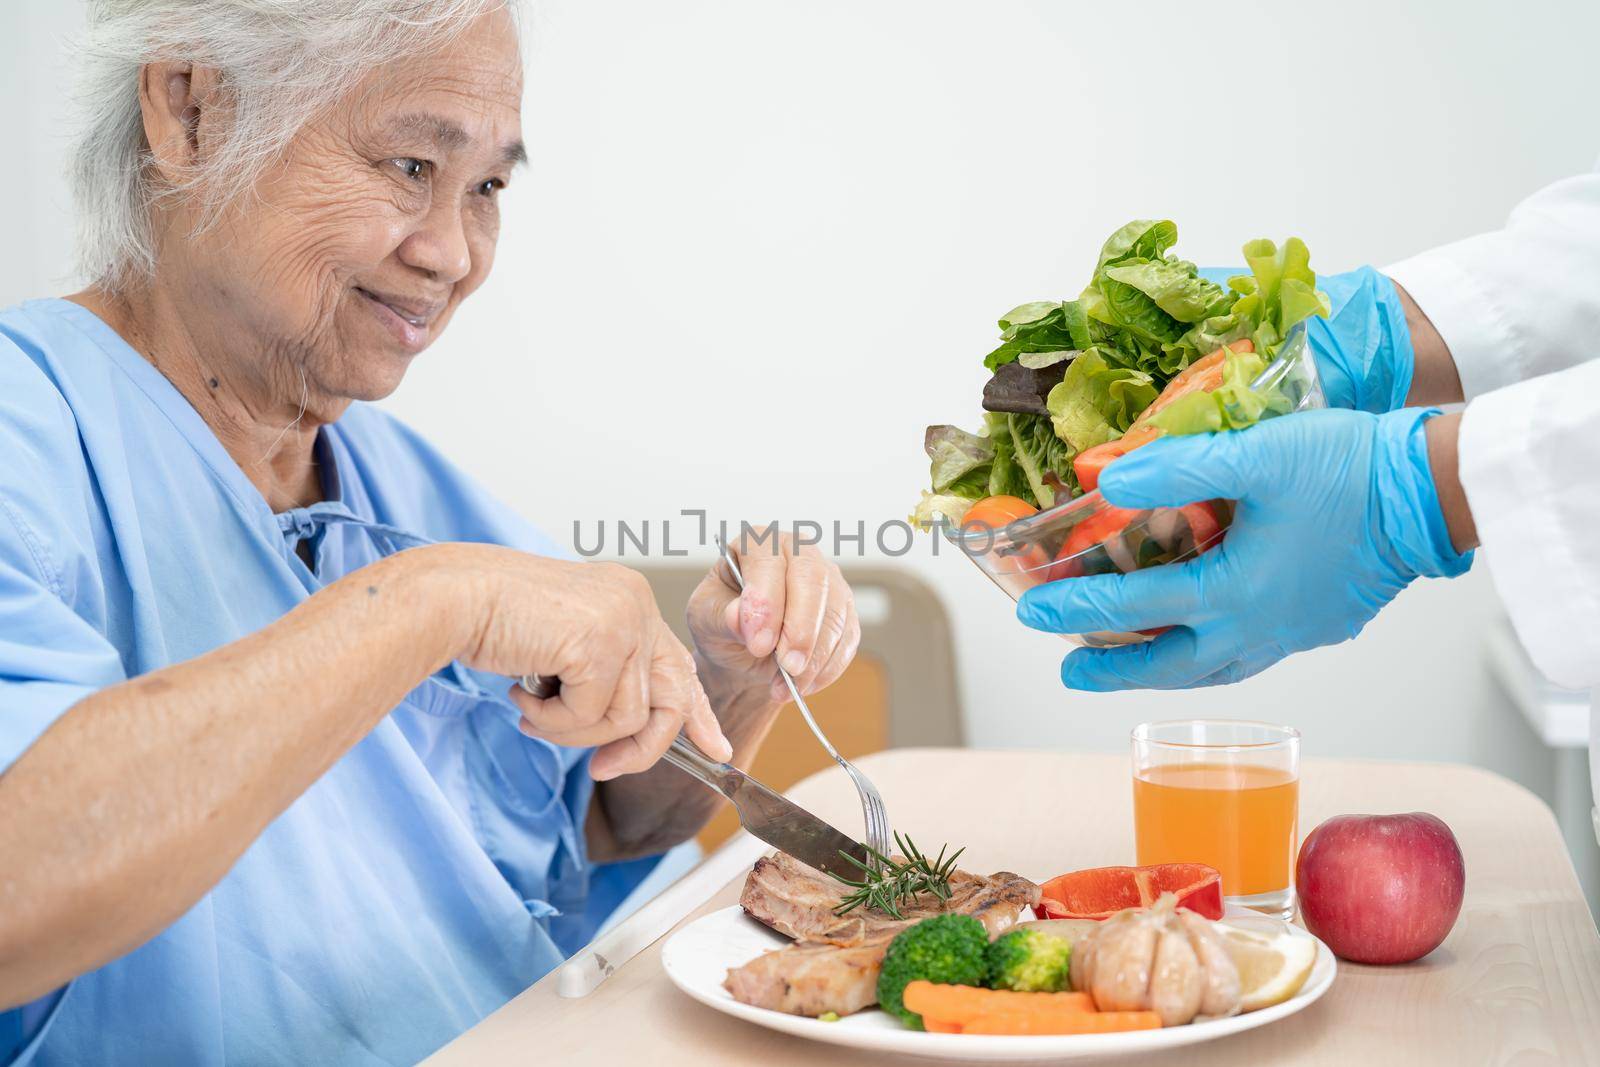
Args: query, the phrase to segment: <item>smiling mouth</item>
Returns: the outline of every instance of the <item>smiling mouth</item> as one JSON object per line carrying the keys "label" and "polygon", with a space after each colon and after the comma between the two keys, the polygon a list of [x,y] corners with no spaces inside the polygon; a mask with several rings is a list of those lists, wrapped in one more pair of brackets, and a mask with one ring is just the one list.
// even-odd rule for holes
{"label": "smiling mouth", "polygon": [[356,291],[365,298],[388,309],[398,318],[410,325],[419,329],[425,328],[437,312],[431,308],[423,309],[390,299],[386,299],[364,288],[356,287]]}

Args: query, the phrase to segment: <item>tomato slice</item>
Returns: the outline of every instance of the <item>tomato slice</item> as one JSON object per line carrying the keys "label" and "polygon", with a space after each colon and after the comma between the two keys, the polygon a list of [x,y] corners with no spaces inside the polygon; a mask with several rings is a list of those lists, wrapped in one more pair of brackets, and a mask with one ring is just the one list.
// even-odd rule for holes
{"label": "tomato slice", "polygon": [[1214,546],[1223,532],[1223,524],[1216,505],[1209,501],[1202,501],[1181,506],[1179,510],[1187,519],[1196,551],[1203,552]]}
{"label": "tomato slice", "polygon": [[1097,488],[1100,475],[1111,462],[1161,436],[1161,432],[1158,428],[1146,425],[1132,428],[1119,438],[1083,451],[1073,461],[1074,472],[1085,493],[1090,492]]}
{"label": "tomato slice", "polygon": [[1091,571],[1087,553],[1097,546],[1109,546],[1134,522],[1147,513],[1141,510],[1119,508],[1108,505],[1077,523],[1071,530],[1044,577],[1044,581],[1053,581],[1113,570],[1122,570],[1113,553],[1107,552],[1109,566],[1095,568]]}
{"label": "tomato slice", "polygon": [[[1173,561],[1215,546],[1225,529],[1216,503],[1203,501],[1154,512],[1108,506],[1075,525],[1042,579],[1047,582],[1079,577],[1094,573],[1129,573],[1147,566]],[[1152,638],[1168,631],[1170,625],[1136,631]],[[1157,526],[1169,526],[1164,536],[1156,534]]]}
{"label": "tomato slice", "polygon": [[1194,392],[1209,392],[1220,386],[1227,355],[1231,352],[1252,352],[1254,347],[1249,339],[1241,339],[1196,361],[1170,380],[1159,396],[1142,412],[1122,438],[1084,450],[1073,461],[1074,472],[1085,493],[1098,487],[1099,478],[1107,466],[1117,459],[1161,436],[1162,430],[1149,424],[1152,417],[1181,397]]}

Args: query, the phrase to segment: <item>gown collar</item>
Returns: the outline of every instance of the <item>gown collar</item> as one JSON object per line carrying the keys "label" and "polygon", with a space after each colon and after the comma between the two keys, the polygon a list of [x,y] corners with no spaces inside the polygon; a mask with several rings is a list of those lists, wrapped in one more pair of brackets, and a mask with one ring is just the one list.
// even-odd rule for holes
{"label": "gown collar", "polygon": [[411,534],[356,515],[350,505],[360,506],[360,501],[349,499],[340,461],[343,450],[334,446],[328,425],[319,429],[314,448],[325,499],[316,504],[275,513],[188,399],[152,364],[126,342],[109,324],[80,304],[61,298],[33,301],[68,322],[95,345],[145,395],[196,452],[244,514],[261,530],[277,534],[285,551],[291,553],[300,538],[312,535],[318,527],[330,523],[351,523],[372,528],[380,538],[390,540],[398,548],[425,542]]}

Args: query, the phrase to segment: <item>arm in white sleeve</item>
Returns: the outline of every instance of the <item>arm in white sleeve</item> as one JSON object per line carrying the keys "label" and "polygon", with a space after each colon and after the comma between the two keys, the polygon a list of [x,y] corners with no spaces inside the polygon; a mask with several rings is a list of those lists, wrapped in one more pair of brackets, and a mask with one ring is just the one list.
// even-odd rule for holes
{"label": "arm in white sleeve", "polygon": [[1600,355],[1595,339],[1600,338],[1600,175],[1599,171],[1557,182],[1517,205],[1503,230],[1472,237],[1416,256],[1384,270],[1409,293],[1439,332],[1454,359],[1467,400],[1506,385],[1571,367]]}
{"label": "arm in white sleeve", "polygon": [[1600,531],[1600,359],[1491,392],[1470,401],[1463,416],[1459,439],[1459,474],[1497,590],[1525,648],[1540,671],[1559,685],[1577,689],[1600,685],[1600,545],[1594,535]]}

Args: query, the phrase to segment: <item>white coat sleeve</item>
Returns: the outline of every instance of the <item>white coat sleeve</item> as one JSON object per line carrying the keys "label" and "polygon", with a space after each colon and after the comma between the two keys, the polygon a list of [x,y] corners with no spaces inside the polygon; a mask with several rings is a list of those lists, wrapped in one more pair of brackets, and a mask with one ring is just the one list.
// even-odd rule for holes
{"label": "white coat sleeve", "polygon": [[[1594,535],[1600,532],[1600,358],[1577,366],[1489,392],[1470,401],[1463,416],[1459,439],[1460,475],[1495,585],[1522,642],[1538,669],[1558,685],[1578,689],[1600,686],[1600,541]],[[1600,357],[1600,335],[1594,335],[1592,353]]]}
{"label": "white coat sleeve", "polygon": [[1560,181],[1527,198],[1512,211],[1505,228],[1423,253],[1385,269],[1385,273],[1403,286],[1433,323],[1451,351],[1468,400],[1504,386],[1577,365],[1600,355],[1600,170]]}

